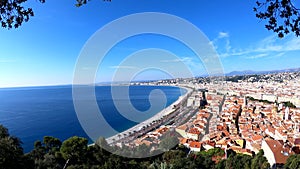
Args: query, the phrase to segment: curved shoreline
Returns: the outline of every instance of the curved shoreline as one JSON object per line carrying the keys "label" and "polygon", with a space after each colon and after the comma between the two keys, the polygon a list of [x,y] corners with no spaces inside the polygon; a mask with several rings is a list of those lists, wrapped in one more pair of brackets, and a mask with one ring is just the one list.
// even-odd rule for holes
{"label": "curved shoreline", "polygon": [[169,86],[178,87],[186,90],[186,93],[183,95],[179,96],[179,98],[174,102],[167,107],[166,107],[162,110],[150,118],[120,133],[115,135],[108,138],[106,138],[107,143],[110,144],[114,142],[118,142],[120,140],[124,139],[125,137],[130,135],[130,133],[132,134],[135,132],[140,132],[143,128],[145,126],[150,125],[153,121],[161,119],[164,116],[169,114],[173,112],[174,111],[173,107],[178,104],[182,102],[182,101],[188,94],[192,92],[192,89],[184,86],[163,85],[162,85],[160,86]]}

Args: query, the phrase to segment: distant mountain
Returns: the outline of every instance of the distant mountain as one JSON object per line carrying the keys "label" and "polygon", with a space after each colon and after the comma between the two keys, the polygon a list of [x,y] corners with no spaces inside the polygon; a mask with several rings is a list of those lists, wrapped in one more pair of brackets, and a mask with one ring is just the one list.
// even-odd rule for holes
{"label": "distant mountain", "polygon": [[241,75],[246,75],[257,74],[257,71],[247,70],[243,71],[233,71],[224,75],[228,76]]}
{"label": "distant mountain", "polygon": [[300,72],[300,68],[292,68],[290,69],[275,70],[265,71],[255,71],[251,70],[239,71],[233,71],[224,75],[228,76],[241,75],[246,75],[261,74],[277,73],[290,72]]}

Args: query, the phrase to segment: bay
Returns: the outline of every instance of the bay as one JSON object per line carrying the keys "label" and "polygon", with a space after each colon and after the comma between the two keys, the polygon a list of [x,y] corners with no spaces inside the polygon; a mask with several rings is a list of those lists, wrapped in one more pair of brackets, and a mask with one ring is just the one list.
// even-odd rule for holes
{"label": "bay", "polygon": [[[74,109],[72,97],[72,88],[71,84],[66,86],[55,86],[33,87],[7,88],[0,89],[0,123],[9,129],[10,134],[20,138],[23,143],[24,152],[29,152],[33,147],[34,142],[37,140],[42,140],[44,136],[51,136],[59,138],[62,141],[74,135],[88,138],[88,137],[82,128],[78,120]],[[121,132],[137,124],[120,115],[115,106],[111,94],[111,86],[96,86],[95,90],[98,106],[106,120],[115,130]],[[185,91],[177,87],[167,86],[130,86],[129,89],[130,101],[135,108],[141,111],[145,111],[150,108],[149,95],[152,90],[159,89],[164,93],[167,99],[166,107],[170,105],[178,99]],[[152,116],[159,112],[151,112]]]}

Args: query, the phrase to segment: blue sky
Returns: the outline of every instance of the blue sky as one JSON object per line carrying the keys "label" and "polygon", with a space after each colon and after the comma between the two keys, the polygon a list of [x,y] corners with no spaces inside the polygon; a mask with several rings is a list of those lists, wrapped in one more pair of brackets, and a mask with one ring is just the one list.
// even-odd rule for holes
{"label": "blue sky", "polygon": [[[105,2],[101,0],[93,0],[86,5],[79,8],[75,7],[75,0],[53,1],[48,0],[45,4],[41,4],[36,1],[31,1],[25,4],[34,9],[35,15],[30,21],[19,28],[10,30],[0,29],[0,87],[29,86],[66,84],[72,83],[75,64],[82,48],[88,39],[100,28],[114,20],[127,15],[142,12],[161,12],[178,16],[192,23],[205,34],[217,50],[225,73],[238,70],[270,70],[300,67],[299,61],[300,45],[300,39],[291,35],[279,40],[275,34],[264,29],[264,21],[259,21],[252,10],[256,1],[237,1],[233,0],[217,1],[205,0],[201,1],[197,0],[116,0]],[[129,55],[140,50],[150,48],[158,48],[170,51],[175,54],[190,68],[194,75],[200,75],[206,72],[201,61],[192,51],[179,42],[171,38],[158,35],[145,34],[129,38],[116,45],[107,55],[99,67],[95,82],[110,81],[119,64]],[[165,73],[155,70],[149,70],[136,75],[135,80],[163,78],[169,77]],[[131,67],[121,67],[125,69]]]}

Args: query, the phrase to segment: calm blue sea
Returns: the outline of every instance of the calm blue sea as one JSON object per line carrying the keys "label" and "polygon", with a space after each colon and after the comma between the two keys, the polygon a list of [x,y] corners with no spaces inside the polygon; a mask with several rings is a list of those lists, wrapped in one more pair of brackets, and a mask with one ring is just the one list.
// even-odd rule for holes
{"label": "calm blue sea", "polygon": [[[42,140],[44,136],[52,136],[64,140],[75,135],[88,138],[88,137],[83,130],[78,120],[73,106],[72,95],[72,86],[50,86],[46,87],[34,87],[12,88],[6,88],[0,89],[0,123],[9,129],[10,134],[19,137],[23,143],[24,152],[29,152],[33,147],[33,143],[37,140]],[[113,103],[111,95],[111,86],[96,86],[96,96],[99,107],[106,120],[117,130],[121,132],[135,125],[136,123],[126,119],[118,113]],[[155,89],[159,89],[163,91],[167,97],[167,105],[169,105],[176,101],[180,95],[186,92],[179,88],[166,86],[130,86],[129,91],[130,95],[130,99],[135,108],[141,111],[146,111],[151,106],[148,98],[151,91]],[[157,112],[153,112],[155,115]]]}

